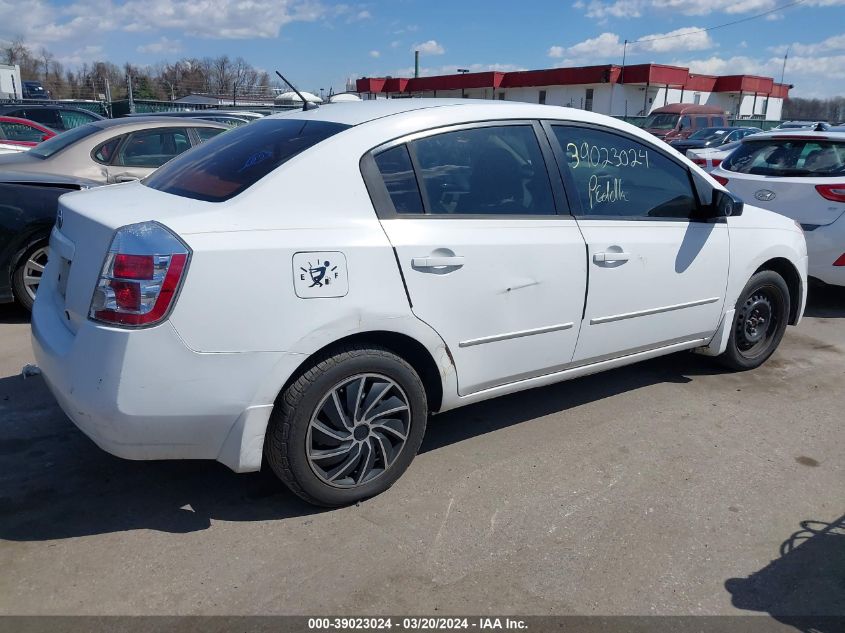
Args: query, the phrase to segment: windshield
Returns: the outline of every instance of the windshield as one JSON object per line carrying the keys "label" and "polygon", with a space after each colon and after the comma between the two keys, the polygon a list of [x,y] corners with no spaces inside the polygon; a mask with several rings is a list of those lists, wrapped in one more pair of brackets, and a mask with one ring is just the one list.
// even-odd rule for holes
{"label": "windshield", "polygon": [[692,134],[689,138],[695,140],[709,140],[723,136],[728,133],[728,130],[717,128],[704,128]]}
{"label": "windshield", "polygon": [[96,133],[102,129],[97,126],[86,124],[74,128],[57,135],[41,143],[29,150],[28,155],[42,159],[46,159],[54,155],[80,140]]}
{"label": "windshield", "polygon": [[653,129],[670,130],[675,128],[679,118],[679,114],[653,114],[648,117],[644,125],[644,128],[649,129]]}
{"label": "windshield", "polygon": [[845,174],[845,143],[823,139],[816,140],[800,139],[766,139],[754,141],[745,141],[722,165],[724,169],[739,173],[778,176],[837,176]]}
{"label": "windshield", "polygon": [[321,121],[286,119],[266,119],[236,128],[214,138],[168,162],[143,181],[146,186],[167,193],[210,202],[221,202],[234,197],[295,156],[324,140],[351,126]]}

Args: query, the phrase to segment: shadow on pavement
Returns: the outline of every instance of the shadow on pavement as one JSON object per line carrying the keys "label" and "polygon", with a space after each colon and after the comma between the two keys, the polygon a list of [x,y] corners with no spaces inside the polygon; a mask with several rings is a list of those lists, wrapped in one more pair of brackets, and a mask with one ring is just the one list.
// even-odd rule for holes
{"label": "shadow on pavement", "polygon": [[[142,529],[181,533],[208,529],[212,520],[241,521],[274,520],[315,514],[322,510],[301,502],[268,472],[240,475],[215,462],[196,461],[131,462],[107,455],[89,440],[62,413],[39,376],[24,380],[19,375],[0,379],[0,539],[34,541]],[[710,359],[683,352],[596,375],[491,400],[431,418],[421,452],[427,452],[554,413],[655,384],[690,382],[692,376],[716,374],[724,371]],[[0,305],[0,323],[25,322],[29,316],[19,309]],[[828,294],[811,297],[811,310],[830,311],[836,298]],[[845,316],[845,308],[837,308],[839,316]]]}
{"label": "shadow on pavement", "polygon": [[30,313],[16,303],[8,303],[6,304],[0,304],[0,324],[17,324],[28,323],[30,319]]}
{"label": "shadow on pavement", "polygon": [[814,283],[809,286],[808,302],[805,311],[805,316],[809,317],[824,318],[845,318],[845,288]]}
{"label": "shadow on pavement", "polygon": [[804,521],[800,523],[802,529],[792,535],[781,545],[779,557],[760,570],[743,579],[733,578],[726,581],[725,586],[732,597],[732,605],[741,609],[768,613],[777,620],[809,633],[842,633],[845,629],[845,514],[829,523],[818,521]]}

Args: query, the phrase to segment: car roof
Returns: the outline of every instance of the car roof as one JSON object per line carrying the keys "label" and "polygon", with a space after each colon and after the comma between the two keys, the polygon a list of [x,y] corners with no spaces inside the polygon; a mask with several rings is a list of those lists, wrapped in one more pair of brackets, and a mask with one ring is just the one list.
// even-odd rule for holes
{"label": "car roof", "polygon": [[[118,127],[132,126],[137,128],[152,127],[180,127],[190,124],[182,118],[158,116],[133,116],[115,119],[105,119],[100,121],[96,121],[86,124],[97,127],[103,130]],[[191,121],[190,125],[195,126],[210,127],[224,129],[231,129],[224,125],[216,122],[201,119],[197,121]]]}
{"label": "car roof", "polygon": [[823,139],[845,140],[845,130],[840,131],[833,129],[818,131],[806,128],[797,128],[793,129],[775,129],[748,136],[743,139],[743,142],[749,142],[763,140],[775,137],[785,139],[792,137],[799,139],[811,138],[817,136]]}
{"label": "car roof", "polygon": [[277,118],[281,117],[324,121],[344,124],[353,126],[390,116],[418,110],[451,106],[461,106],[486,104],[493,107],[503,103],[513,104],[517,102],[490,101],[471,99],[409,98],[398,99],[380,99],[357,102],[344,102],[316,108],[305,111],[300,108],[271,115],[264,118]]}

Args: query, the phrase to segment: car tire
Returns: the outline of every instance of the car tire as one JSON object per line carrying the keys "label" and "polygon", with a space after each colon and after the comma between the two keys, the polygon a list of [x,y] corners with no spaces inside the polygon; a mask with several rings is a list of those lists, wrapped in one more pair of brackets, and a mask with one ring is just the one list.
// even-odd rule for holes
{"label": "car tire", "polygon": [[348,505],[384,492],[403,474],[417,453],[424,435],[428,414],[426,392],[419,376],[412,366],[390,350],[372,346],[347,346],[317,358],[286,387],[277,399],[269,422],[264,444],[265,458],[274,472],[296,495],[313,504],[330,507]]}
{"label": "car tire", "polygon": [[35,292],[40,281],[34,281],[40,278],[49,254],[48,238],[39,238],[29,243],[18,255],[14,260],[16,264],[12,274],[12,288],[16,301],[30,312],[34,302]]}
{"label": "car tire", "polygon": [[737,302],[732,328],[725,352],[718,357],[722,364],[736,371],[744,371],[759,367],[773,354],[782,340],[790,312],[790,297],[787,285],[783,278],[775,272],[766,270],[754,274],[744,288]]}

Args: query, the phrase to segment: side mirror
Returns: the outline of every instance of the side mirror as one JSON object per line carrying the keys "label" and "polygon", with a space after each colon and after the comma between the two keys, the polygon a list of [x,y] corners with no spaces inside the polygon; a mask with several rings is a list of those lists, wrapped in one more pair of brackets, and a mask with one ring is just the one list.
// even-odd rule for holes
{"label": "side mirror", "polygon": [[738,197],[730,192],[714,188],[711,207],[711,217],[717,218],[722,217],[734,217],[742,215],[744,206],[744,202]]}

